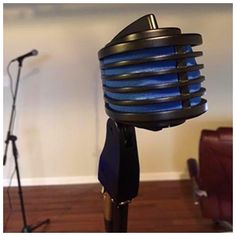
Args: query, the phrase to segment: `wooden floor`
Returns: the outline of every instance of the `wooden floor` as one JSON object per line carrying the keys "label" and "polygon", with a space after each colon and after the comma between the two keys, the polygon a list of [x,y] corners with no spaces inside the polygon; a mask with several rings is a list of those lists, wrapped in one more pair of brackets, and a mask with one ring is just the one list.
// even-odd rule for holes
{"label": "wooden floor", "polygon": [[[172,181],[150,182],[144,182],[140,183],[139,196],[134,199],[129,207],[129,213],[128,232],[221,232],[224,230],[218,226],[214,226],[211,220],[201,218],[200,207],[193,204],[190,181],[185,181]],[[36,187],[23,187],[28,224],[36,223],[47,218],[51,218],[51,223],[45,227],[41,227],[37,232],[104,232],[103,219],[103,205],[100,185],[96,184],[84,185],[50,186]],[[4,188],[4,232],[21,232],[22,222],[17,189],[12,187],[10,191],[13,207],[10,211],[9,202]]]}

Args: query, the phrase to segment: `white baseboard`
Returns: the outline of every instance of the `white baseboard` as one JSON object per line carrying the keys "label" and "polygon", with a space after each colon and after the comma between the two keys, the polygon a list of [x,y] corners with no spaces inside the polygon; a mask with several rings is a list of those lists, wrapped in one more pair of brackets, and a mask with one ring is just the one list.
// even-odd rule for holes
{"label": "white baseboard", "polygon": [[[21,181],[22,186],[37,186],[44,185],[42,186],[49,185],[58,185],[77,184],[81,184],[98,183],[97,177],[95,176],[76,176],[72,177],[55,177],[37,178],[22,178]],[[9,184],[9,179],[4,179],[3,185],[6,186],[10,185]],[[11,187],[12,186],[17,186],[17,180],[14,178],[12,181]]]}
{"label": "white baseboard", "polygon": [[[95,183],[99,183],[97,176],[76,176],[72,177],[59,177],[39,178],[22,178],[21,181],[22,186],[31,186],[50,185],[57,185],[78,184],[84,184]],[[189,178],[187,173],[179,172],[161,172],[159,173],[155,172],[153,173],[141,173],[140,176],[140,181],[153,181],[174,180],[180,180],[187,179]],[[3,184],[3,186],[8,186],[9,184],[9,179],[4,179]],[[17,186],[17,182],[15,178],[12,181],[11,187],[12,186]]]}
{"label": "white baseboard", "polygon": [[180,172],[156,172],[152,173],[141,173],[140,176],[140,180],[143,181],[156,181],[173,180],[180,180],[189,179],[189,177],[188,173]]}

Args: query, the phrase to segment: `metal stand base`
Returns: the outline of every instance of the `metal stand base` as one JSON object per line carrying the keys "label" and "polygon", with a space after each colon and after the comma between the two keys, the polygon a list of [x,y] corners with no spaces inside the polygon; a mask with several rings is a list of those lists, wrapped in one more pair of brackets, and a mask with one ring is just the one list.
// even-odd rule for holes
{"label": "metal stand base", "polygon": [[34,232],[32,231],[45,224],[46,224],[50,223],[50,219],[47,219],[35,225],[31,225],[33,226],[27,224],[27,220],[25,208],[24,204],[24,200],[22,188],[21,184],[19,168],[18,163],[18,152],[16,144],[17,137],[14,135],[9,135],[8,138],[8,142],[11,141],[12,145],[12,149],[15,162],[16,176],[17,174],[18,190],[19,196],[21,209],[23,224],[23,228],[21,232],[26,232],[24,233],[30,232]]}
{"label": "metal stand base", "polygon": [[21,232],[25,233],[29,233],[34,231],[36,229],[45,224],[49,224],[50,223],[50,219],[47,219],[35,225],[29,226],[24,226]]}

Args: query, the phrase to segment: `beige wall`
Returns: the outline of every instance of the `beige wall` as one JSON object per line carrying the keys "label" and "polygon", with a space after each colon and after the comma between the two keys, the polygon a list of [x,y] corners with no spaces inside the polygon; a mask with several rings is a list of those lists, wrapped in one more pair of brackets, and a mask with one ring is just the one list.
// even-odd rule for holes
{"label": "beige wall", "polygon": [[[232,125],[232,4],[210,5],[137,4],[121,5],[106,4],[94,5],[67,4],[63,5],[18,5],[4,6],[4,137],[6,132],[10,113],[11,100],[5,68],[9,60],[34,48],[39,49],[39,55],[25,60],[22,74],[17,106],[17,117],[15,127],[15,134],[19,136],[18,144],[20,155],[20,162],[21,174],[23,178],[47,178],[85,176],[96,176],[99,156],[103,147],[105,136],[105,126],[107,118],[104,108],[97,51],[107,43],[119,31],[127,25],[141,16],[150,13],[155,13],[160,27],[176,26],[181,28],[183,32],[202,33],[204,44],[198,48],[204,52],[204,56],[198,59],[199,63],[204,63],[205,69],[201,72],[207,77],[204,85],[207,89],[207,96],[209,109],[207,113],[180,126],[158,132],[136,129],[138,144],[141,174],[170,173],[186,173],[186,159],[191,156],[197,157],[200,131],[204,128],[213,128]],[[8,179],[14,165],[10,153],[8,162],[4,170],[4,178]],[[14,65],[11,70],[15,77],[18,68]]]}

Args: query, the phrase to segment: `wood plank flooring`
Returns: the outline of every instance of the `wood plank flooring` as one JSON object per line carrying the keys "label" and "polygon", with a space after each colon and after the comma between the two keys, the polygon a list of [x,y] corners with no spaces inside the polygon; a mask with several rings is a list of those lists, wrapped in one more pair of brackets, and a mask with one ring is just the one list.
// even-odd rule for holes
{"label": "wood plank flooring", "polygon": [[[214,226],[211,220],[202,218],[199,207],[193,204],[190,180],[174,181],[144,182],[140,182],[139,195],[132,202],[129,207],[129,211],[128,232],[221,232],[225,230],[219,226]],[[35,232],[104,232],[103,217],[103,205],[102,196],[100,192],[101,188],[100,184],[85,184],[81,185],[47,186],[24,187],[23,191],[25,199],[25,205],[27,214],[28,224],[34,224],[49,217],[52,222],[48,225],[40,228]],[[17,188],[11,186],[10,191],[12,202],[12,209],[10,209],[5,187],[4,190],[4,232],[20,232],[22,227],[22,221]]]}

